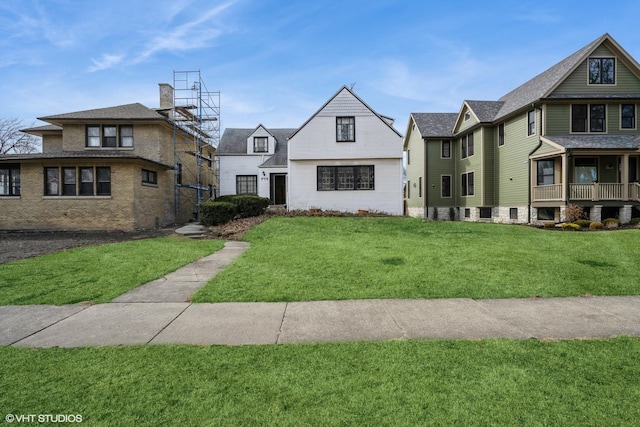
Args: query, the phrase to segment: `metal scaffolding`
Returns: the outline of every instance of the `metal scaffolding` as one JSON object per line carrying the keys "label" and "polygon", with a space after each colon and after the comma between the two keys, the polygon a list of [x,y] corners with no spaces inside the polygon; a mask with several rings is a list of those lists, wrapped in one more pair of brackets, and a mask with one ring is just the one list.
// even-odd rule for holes
{"label": "metal scaffolding", "polygon": [[[196,210],[193,215],[199,219],[199,206],[205,198],[205,193],[216,193],[217,189],[209,187],[203,179],[202,172],[203,161],[215,172],[213,182],[219,183],[219,170],[217,158],[214,154],[220,140],[220,91],[208,91],[199,71],[173,71],[173,107],[172,111],[175,169],[175,213],[177,219],[184,194],[181,189],[186,188],[195,190],[188,197],[194,196]],[[182,161],[186,156],[195,156],[195,171],[184,169],[194,163]],[[195,177],[195,182],[189,183],[184,183],[182,177],[187,175]],[[208,145],[214,148],[210,153],[202,150]]]}

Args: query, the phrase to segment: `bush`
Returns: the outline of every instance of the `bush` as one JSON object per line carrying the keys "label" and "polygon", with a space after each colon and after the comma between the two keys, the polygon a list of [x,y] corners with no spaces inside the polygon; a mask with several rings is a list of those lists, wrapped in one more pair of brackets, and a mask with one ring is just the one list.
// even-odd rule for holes
{"label": "bush", "polygon": [[244,218],[262,215],[270,204],[270,200],[256,195],[226,195],[218,197],[215,201],[220,202],[230,203],[234,205],[236,209],[236,215],[240,218]]}
{"label": "bush", "polygon": [[603,223],[599,222],[593,222],[589,225],[589,229],[592,230],[599,230],[603,228],[604,227]]}
{"label": "bush", "polygon": [[591,223],[591,221],[586,219],[580,219],[574,222],[574,223],[578,225],[581,228],[589,228]]}
{"label": "bush", "polygon": [[566,222],[575,222],[581,219],[585,219],[585,216],[583,207],[578,205],[570,204],[566,206],[564,214]]}
{"label": "bush", "polygon": [[606,229],[615,229],[619,227],[621,223],[619,219],[615,218],[607,218],[602,221],[603,224]]}
{"label": "bush", "polygon": [[565,231],[575,231],[580,229],[580,227],[578,224],[572,223],[563,223],[562,226],[562,230]]}
{"label": "bush", "polygon": [[633,218],[630,220],[630,224],[633,225],[639,225],[640,223],[640,218]]}
{"label": "bush", "polygon": [[200,221],[203,226],[214,226],[226,223],[235,218],[237,209],[235,204],[228,202],[212,201],[214,202],[205,202],[200,205]]}
{"label": "bush", "polygon": [[555,228],[555,222],[549,221],[543,223],[544,228]]}

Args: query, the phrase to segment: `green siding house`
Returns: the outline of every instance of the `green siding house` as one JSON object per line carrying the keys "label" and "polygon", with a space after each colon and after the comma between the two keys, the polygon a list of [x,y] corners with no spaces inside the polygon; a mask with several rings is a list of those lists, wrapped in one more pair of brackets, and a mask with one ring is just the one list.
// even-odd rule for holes
{"label": "green siding house", "polygon": [[624,224],[640,214],[640,130],[637,125],[640,100],[640,65],[607,33],[496,101],[464,101],[459,113],[411,113],[403,146],[408,159],[405,201],[407,215],[433,219],[527,223],[563,220],[565,207],[569,204],[581,205],[592,221],[617,216]]}

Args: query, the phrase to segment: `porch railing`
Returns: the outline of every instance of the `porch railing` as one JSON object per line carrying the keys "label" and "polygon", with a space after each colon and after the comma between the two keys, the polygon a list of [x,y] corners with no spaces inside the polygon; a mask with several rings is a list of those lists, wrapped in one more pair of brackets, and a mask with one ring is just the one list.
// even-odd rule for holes
{"label": "porch railing", "polygon": [[[615,200],[619,201],[624,200],[624,184],[616,183],[608,183],[576,184],[568,184],[568,200],[587,200],[592,201]],[[547,201],[557,201],[562,200],[562,184],[552,184],[552,185],[533,186],[532,198],[534,202]],[[632,183],[627,186],[629,187],[627,199],[630,200],[640,201],[640,183]]]}
{"label": "porch railing", "polygon": [[533,190],[533,201],[543,201],[562,200],[562,184],[553,184],[549,185],[534,186]]}
{"label": "porch railing", "polygon": [[629,197],[631,200],[640,201],[640,184],[638,183],[632,183],[630,184],[629,185]]}

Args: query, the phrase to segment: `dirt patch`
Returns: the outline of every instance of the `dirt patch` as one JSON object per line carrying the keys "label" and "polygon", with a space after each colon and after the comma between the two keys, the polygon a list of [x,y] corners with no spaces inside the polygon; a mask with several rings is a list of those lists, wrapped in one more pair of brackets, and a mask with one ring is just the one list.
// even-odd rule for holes
{"label": "dirt patch", "polygon": [[174,228],[169,229],[158,229],[130,232],[113,231],[95,232],[84,232],[74,231],[64,232],[60,231],[52,232],[43,231],[33,232],[0,232],[0,264],[15,260],[27,258],[76,247],[94,245],[165,236],[174,233]]}
{"label": "dirt patch", "polygon": [[254,226],[270,218],[270,215],[259,215],[261,216],[237,219],[222,225],[208,228],[205,238],[232,240],[241,240],[244,234]]}

